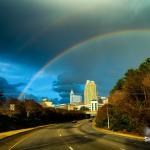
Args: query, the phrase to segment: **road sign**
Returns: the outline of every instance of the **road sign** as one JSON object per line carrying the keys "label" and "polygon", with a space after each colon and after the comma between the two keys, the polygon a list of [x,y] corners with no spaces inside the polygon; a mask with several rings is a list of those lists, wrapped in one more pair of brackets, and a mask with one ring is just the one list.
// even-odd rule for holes
{"label": "road sign", "polygon": [[9,110],[10,109],[11,111],[15,111],[15,104],[10,104]]}

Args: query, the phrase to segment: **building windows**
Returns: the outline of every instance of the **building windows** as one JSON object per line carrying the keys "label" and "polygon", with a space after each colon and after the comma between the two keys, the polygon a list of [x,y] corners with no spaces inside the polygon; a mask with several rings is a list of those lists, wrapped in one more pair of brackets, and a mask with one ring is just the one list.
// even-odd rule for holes
{"label": "building windows", "polygon": [[92,102],[92,111],[94,111],[94,104]]}
{"label": "building windows", "polygon": [[97,103],[95,103],[95,111],[97,111]]}

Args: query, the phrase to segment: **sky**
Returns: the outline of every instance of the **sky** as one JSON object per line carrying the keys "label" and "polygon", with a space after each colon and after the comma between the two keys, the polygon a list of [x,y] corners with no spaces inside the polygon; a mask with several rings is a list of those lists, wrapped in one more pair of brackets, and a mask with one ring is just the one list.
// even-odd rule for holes
{"label": "sky", "polygon": [[100,96],[108,96],[109,92],[115,84],[123,75],[128,69],[138,67],[146,58],[150,57],[150,0],[139,0],[91,0],[33,0],[1,0],[0,3],[0,88],[7,96],[26,97],[33,97],[39,99],[46,97],[52,98],[57,103],[68,103],[69,99],[69,93],[72,88],[76,94],[83,95],[84,85],[87,80],[93,80],[96,82]]}

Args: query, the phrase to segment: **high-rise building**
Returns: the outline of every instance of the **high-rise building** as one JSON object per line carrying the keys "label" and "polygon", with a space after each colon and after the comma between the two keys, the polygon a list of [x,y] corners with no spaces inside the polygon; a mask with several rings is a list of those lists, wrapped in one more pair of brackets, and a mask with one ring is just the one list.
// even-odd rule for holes
{"label": "high-rise building", "polygon": [[71,90],[70,95],[70,104],[78,104],[82,102],[82,96],[78,95],[75,95],[73,91],[74,90]]}
{"label": "high-rise building", "polygon": [[98,97],[97,92],[97,87],[94,81],[87,80],[86,83],[84,91],[84,104],[86,105],[91,104],[92,99],[93,100],[97,100]]}

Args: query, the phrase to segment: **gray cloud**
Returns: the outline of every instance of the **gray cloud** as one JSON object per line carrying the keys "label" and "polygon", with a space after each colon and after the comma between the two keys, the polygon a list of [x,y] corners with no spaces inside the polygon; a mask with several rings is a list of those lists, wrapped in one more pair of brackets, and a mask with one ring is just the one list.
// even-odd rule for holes
{"label": "gray cloud", "polygon": [[[6,98],[6,99],[11,97],[16,98],[19,96],[20,92],[18,89],[19,87],[27,85],[24,83],[10,84],[8,82],[5,78],[1,77],[0,78],[0,90],[4,95]],[[32,94],[26,94],[26,98],[29,99],[37,99],[37,97]]]}
{"label": "gray cloud", "polygon": [[132,28],[150,28],[150,2],[146,0],[143,2],[136,0],[129,1],[125,0],[122,1],[118,0],[113,0],[103,1],[95,0],[91,2],[85,0],[77,1],[77,2],[65,0],[60,1],[58,0],[53,1],[41,0],[21,0],[23,1],[16,0],[10,1],[2,0],[0,3],[0,16],[1,20],[0,33],[0,48],[1,56],[6,56],[9,60],[16,61],[19,63],[24,63],[31,67],[35,67],[39,68],[45,64],[49,60],[53,58],[61,52],[66,48],[77,43],[97,34],[103,34],[103,33]]}
{"label": "gray cloud", "polygon": [[5,78],[0,77],[0,91],[2,91],[5,96],[8,97],[17,97],[19,94],[20,92],[16,89],[20,86],[23,86],[24,84],[25,83],[20,83],[13,85],[9,84]]}
{"label": "gray cloud", "polygon": [[60,98],[61,96],[60,101],[60,103],[67,102],[69,102],[70,95],[70,91],[73,90],[75,93],[83,96],[83,84],[78,82],[76,82],[67,78],[66,73],[59,75],[56,81],[53,82],[53,90],[58,93],[59,93]]}

